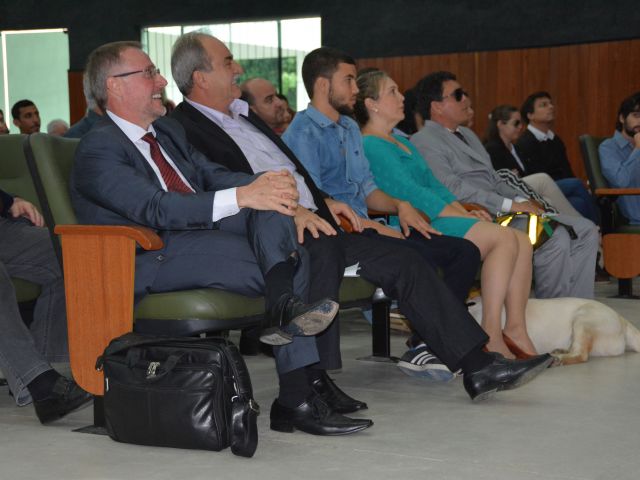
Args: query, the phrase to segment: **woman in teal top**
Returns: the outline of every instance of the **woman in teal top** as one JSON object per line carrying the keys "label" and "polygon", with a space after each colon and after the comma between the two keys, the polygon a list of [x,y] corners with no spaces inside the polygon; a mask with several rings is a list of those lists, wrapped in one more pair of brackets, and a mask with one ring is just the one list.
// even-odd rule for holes
{"label": "woman in teal top", "polygon": [[[492,223],[489,215],[483,211],[468,212],[446,188],[435,177],[425,161],[417,150],[405,137],[391,133],[396,124],[404,118],[403,97],[394,81],[381,71],[372,71],[358,77],[359,92],[354,110],[364,136],[364,149],[377,185],[380,189],[393,196],[408,201],[430,217],[433,227],[447,235],[463,237],[473,242],[480,250],[483,261],[481,280],[483,303],[483,314],[482,325],[490,338],[487,348],[510,358],[536,354],[536,350],[526,331],[525,310],[531,287],[532,269],[532,248],[527,236],[519,231]],[[446,102],[457,101],[453,96],[438,101],[446,108]],[[506,321],[503,328],[501,318],[503,306],[506,312]]]}

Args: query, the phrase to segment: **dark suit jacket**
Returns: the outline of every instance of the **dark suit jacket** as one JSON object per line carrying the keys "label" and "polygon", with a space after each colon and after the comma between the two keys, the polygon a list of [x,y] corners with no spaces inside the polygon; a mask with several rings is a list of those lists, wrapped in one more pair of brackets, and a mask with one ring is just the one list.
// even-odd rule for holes
{"label": "dark suit jacket", "polygon": [[[72,202],[79,221],[88,224],[139,225],[149,227],[157,231],[164,243],[162,251],[138,251],[136,258],[136,299],[140,299],[157,278],[161,258],[187,248],[184,243],[190,241],[179,231],[190,230],[216,229],[217,225],[212,222],[213,201],[216,191],[250,183],[255,176],[233,172],[208,160],[188,144],[184,131],[179,123],[165,117],[153,122],[157,139],[196,192],[190,195],[164,191],[156,175],[138,149],[106,114],[82,139],[77,149],[71,175],[70,188]],[[218,248],[212,244],[211,249]]]}
{"label": "dark suit jacket", "polygon": [[250,183],[254,177],[243,173],[232,172],[220,165],[211,162],[189,145],[182,127],[176,121],[166,118],[159,119],[153,124],[159,142],[197,193],[190,195],[164,191],[155,173],[136,147],[106,114],[81,141],[76,152],[70,183],[71,197],[78,219],[81,223],[98,224],[136,224],[162,231],[169,230],[209,229],[215,228],[212,218],[213,199],[216,191]]}
{"label": "dark suit jacket", "polygon": [[7,214],[10,207],[12,206],[13,202],[13,197],[9,194],[1,190],[0,191],[0,216],[3,216]]}
{"label": "dark suit jacket", "polygon": [[[191,144],[208,158],[234,171],[253,174],[252,169],[245,155],[232,138],[220,127],[201,113],[187,102],[182,102],[172,112],[171,117],[181,123],[185,130],[188,139]],[[278,136],[256,115],[250,110],[247,119],[279,147],[294,164],[298,173],[302,175],[313,196],[315,204],[318,208],[318,214],[336,228],[336,225],[324,199],[327,195],[319,190],[306,170],[294,154]]]}
{"label": "dark suit jacket", "polygon": [[503,169],[516,170],[521,178],[522,177],[531,174],[530,170],[529,161],[519,147],[515,146],[517,154],[525,167],[524,171],[519,165],[509,149],[505,145],[502,141],[495,142],[491,141],[485,144],[485,147],[491,158],[492,164],[495,170]]}

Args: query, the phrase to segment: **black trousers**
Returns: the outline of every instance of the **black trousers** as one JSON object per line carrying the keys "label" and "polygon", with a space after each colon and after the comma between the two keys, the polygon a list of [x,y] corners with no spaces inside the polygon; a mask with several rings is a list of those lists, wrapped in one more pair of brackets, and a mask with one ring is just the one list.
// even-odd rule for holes
{"label": "black trousers", "polygon": [[[431,349],[450,369],[456,370],[461,359],[472,350],[486,343],[488,339],[487,335],[469,314],[463,302],[444,282],[425,258],[425,252],[419,249],[434,248],[433,257],[436,264],[451,255],[450,249],[467,244],[455,241],[448,245],[449,237],[437,239],[432,246],[426,241],[419,247],[406,240],[397,240],[378,235],[375,231],[367,229],[361,234],[348,234],[340,232],[337,236],[330,237],[322,235],[319,239],[313,239],[309,234],[305,238],[304,245],[310,255],[310,280],[309,301],[327,297],[337,300],[345,266],[359,262],[361,277],[382,288],[386,294],[397,300],[402,311],[409,319],[416,334],[423,339],[427,339]],[[337,318],[330,327],[316,338],[320,359],[317,368],[334,369],[341,367],[339,340],[339,319]],[[471,279],[460,280],[470,286],[478,267],[479,255],[474,245],[472,250],[462,247],[467,253],[462,256],[468,260],[459,262],[458,268]],[[453,273],[447,275],[450,282],[457,281]]]}

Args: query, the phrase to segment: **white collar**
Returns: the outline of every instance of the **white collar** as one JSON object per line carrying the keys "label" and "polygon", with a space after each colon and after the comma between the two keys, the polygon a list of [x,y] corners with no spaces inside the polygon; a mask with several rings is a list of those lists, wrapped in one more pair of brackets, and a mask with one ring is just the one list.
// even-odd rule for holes
{"label": "white collar", "polygon": [[248,103],[240,99],[235,99],[229,106],[229,110],[231,113],[231,117],[217,110],[194,101],[185,97],[185,101],[191,105],[215,123],[222,128],[226,120],[231,118],[236,119],[241,115],[248,116],[249,112],[249,107]]}
{"label": "white collar", "polygon": [[149,126],[148,131],[139,126],[131,122],[120,117],[107,109],[107,114],[129,139],[134,143],[140,140],[146,133],[151,132],[155,137],[155,130],[151,124]]}
{"label": "white collar", "polygon": [[530,124],[528,124],[527,128],[536,138],[539,141],[553,140],[555,136],[554,132],[550,130],[549,130],[545,133]]}

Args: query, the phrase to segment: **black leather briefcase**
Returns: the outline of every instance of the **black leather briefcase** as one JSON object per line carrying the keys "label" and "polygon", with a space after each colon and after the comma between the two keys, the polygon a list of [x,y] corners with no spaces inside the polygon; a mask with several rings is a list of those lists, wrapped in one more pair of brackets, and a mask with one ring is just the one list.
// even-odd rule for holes
{"label": "black leather briefcase", "polygon": [[96,368],[104,368],[104,399],[106,427],[109,434],[116,441],[136,444],[220,451],[230,445],[234,454],[249,457],[253,456],[258,442],[256,418],[260,410],[253,397],[249,374],[243,359],[234,344],[222,338],[175,338],[128,333],[113,340],[98,360]]}

